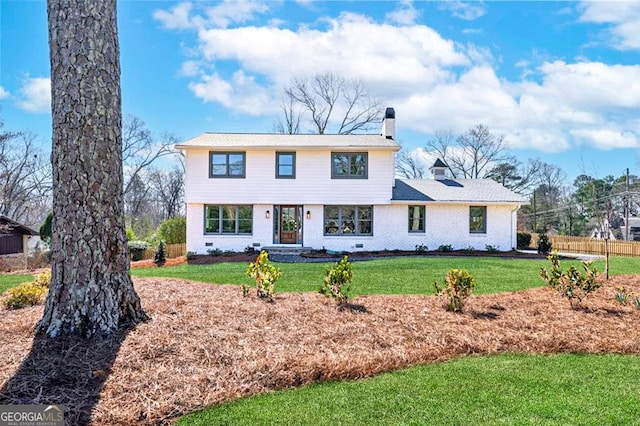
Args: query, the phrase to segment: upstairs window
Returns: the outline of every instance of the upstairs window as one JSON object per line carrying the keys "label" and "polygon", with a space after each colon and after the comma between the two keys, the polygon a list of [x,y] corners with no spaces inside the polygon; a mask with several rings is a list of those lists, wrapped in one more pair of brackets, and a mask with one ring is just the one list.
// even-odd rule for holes
{"label": "upstairs window", "polygon": [[332,156],[332,179],[367,179],[368,175],[368,157],[367,153],[335,153],[335,152],[331,154]]}
{"label": "upstairs window", "polygon": [[293,179],[295,178],[295,163],[296,157],[295,153],[291,152],[276,152],[276,178]]}
{"label": "upstairs window", "polygon": [[487,210],[486,206],[470,206],[470,210],[469,231],[471,233],[482,234],[486,233],[486,228]]}
{"label": "upstairs window", "polygon": [[209,178],[244,178],[246,169],[246,154],[243,152],[210,152],[209,160],[210,167]]}

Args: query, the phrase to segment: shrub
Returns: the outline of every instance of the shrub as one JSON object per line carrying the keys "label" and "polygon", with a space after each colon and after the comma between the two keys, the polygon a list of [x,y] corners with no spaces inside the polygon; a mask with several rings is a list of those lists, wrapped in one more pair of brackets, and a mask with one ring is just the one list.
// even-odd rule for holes
{"label": "shrub", "polygon": [[244,248],[244,253],[247,254],[254,254],[256,251],[255,247],[251,246],[248,246]]}
{"label": "shrub", "polygon": [[468,298],[473,292],[476,285],[475,279],[465,269],[450,269],[445,278],[444,287],[441,289],[437,282],[434,282],[435,291],[437,296],[446,299],[445,308],[450,311],[457,312],[461,312]]}
{"label": "shrub", "polygon": [[45,270],[39,274],[35,277],[34,284],[41,287],[49,289],[48,288],[50,287],[51,279],[51,271],[49,270]]}
{"label": "shrub", "polygon": [[532,237],[531,234],[527,233],[518,232],[517,235],[517,248],[520,249],[526,249],[530,247]]}
{"label": "shrub", "polygon": [[134,228],[128,227],[126,229],[126,237],[127,241],[133,241],[137,240],[137,238],[133,229]]}
{"label": "shrub", "polygon": [[428,251],[428,247],[427,246],[423,244],[418,244],[420,245],[416,245],[415,248],[416,252],[421,253],[427,252]]}
{"label": "shrub", "polygon": [[246,273],[249,277],[254,278],[256,281],[257,296],[261,298],[272,298],[274,293],[275,284],[281,275],[281,270],[269,263],[268,254],[264,249],[257,257],[255,262],[249,263]]}
{"label": "shrub", "polygon": [[223,252],[222,250],[218,248],[213,248],[215,249],[207,249],[207,253],[212,256],[219,256],[223,254]]}
{"label": "shrub", "polygon": [[166,219],[158,226],[157,233],[157,237],[161,240],[165,241],[166,244],[181,244],[186,242],[186,217],[174,217],[172,218]]}
{"label": "shrub", "polygon": [[47,216],[44,222],[39,230],[39,234],[42,241],[48,246],[50,246],[52,237],[52,228],[53,214],[51,211]]}
{"label": "shrub", "polygon": [[636,309],[640,310],[640,297],[635,297],[634,300],[634,305]]}
{"label": "shrub", "polygon": [[142,260],[143,255],[146,250],[150,247],[149,243],[145,241],[136,240],[134,241],[130,241],[127,243],[130,251],[131,256],[131,260],[136,261]]}
{"label": "shrub", "polygon": [[154,263],[159,267],[163,266],[165,264],[166,260],[166,246],[165,242],[161,240],[155,253],[154,258]]}
{"label": "shrub", "polygon": [[453,250],[452,246],[450,245],[440,245],[437,249],[438,252],[452,252]]}
{"label": "shrub", "polygon": [[346,302],[350,298],[351,284],[353,280],[353,273],[352,268],[347,256],[346,255],[332,268],[327,269],[323,284],[319,291],[320,293],[332,298],[341,304]]}
{"label": "shrub", "polygon": [[474,253],[475,252],[475,248],[472,246],[467,246],[466,248],[462,249],[465,253],[470,254]]}
{"label": "shrub", "polygon": [[552,250],[552,245],[548,238],[549,237],[545,234],[543,233],[539,235],[539,238],[537,250],[539,254],[549,254]]}
{"label": "shrub", "polygon": [[47,293],[47,288],[43,286],[35,284],[34,282],[25,282],[16,287],[9,289],[6,293],[10,296],[3,302],[8,309],[20,309],[29,306],[34,306],[41,302],[43,295]]}
{"label": "shrub", "polygon": [[596,282],[597,270],[591,266],[591,262],[582,261],[582,264],[585,272],[582,275],[575,267],[571,266],[566,272],[562,271],[557,253],[554,253],[546,258],[552,263],[550,272],[545,268],[541,268],[540,274],[541,278],[545,280],[549,286],[553,288],[561,294],[569,299],[571,307],[576,309],[588,295],[599,288],[603,284]]}
{"label": "shrub", "polygon": [[487,244],[485,247],[486,251],[493,253],[496,253],[500,251],[499,248],[499,246],[495,246]]}
{"label": "shrub", "polygon": [[186,259],[188,260],[192,260],[196,259],[197,255],[197,252],[191,251],[187,251],[186,254]]}

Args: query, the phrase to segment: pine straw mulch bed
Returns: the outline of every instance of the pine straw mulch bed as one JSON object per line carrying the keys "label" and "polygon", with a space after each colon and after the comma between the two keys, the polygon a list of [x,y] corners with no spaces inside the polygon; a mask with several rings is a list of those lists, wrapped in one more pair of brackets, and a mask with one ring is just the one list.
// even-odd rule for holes
{"label": "pine straw mulch bed", "polygon": [[171,423],[176,416],[214,404],[252,394],[325,380],[360,378],[411,365],[444,360],[466,355],[512,352],[535,353],[577,352],[586,353],[640,353],[637,325],[640,319],[640,312],[630,305],[621,306],[614,299],[617,284],[640,295],[640,276],[619,276],[613,278],[586,301],[584,310],[571,310],[568,302],[546,287],[519,292],[472,297],[464,314],[445,312],[438,298],[430,296],[362,296],[353,302],[365,306],[366,312],[347,309],[339,311],[334,303],[315,293],[278,294],[273,304],[254,298],[243,298],[238,286],[217,286],[180,280],[135,279],[136,287],[152,320],[108,341],[84,341],[79,339],[33,340],[32,330],[42,312],[42,306],[15,311],[1,310],[0,351],[0,403],[64,403],[71,411],[66,415],[69,424],[88,423],[104,425],[159,424]]}

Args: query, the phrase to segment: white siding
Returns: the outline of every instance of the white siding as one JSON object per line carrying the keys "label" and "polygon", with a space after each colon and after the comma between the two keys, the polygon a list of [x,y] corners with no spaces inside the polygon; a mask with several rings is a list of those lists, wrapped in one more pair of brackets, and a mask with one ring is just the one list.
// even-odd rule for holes
{"label": "white siding", "polygon": [[[462,204],[431,204],[425,205],[426,231],[422,233],[408,233],[408,205],[375,205],[373,215],[373,236],[359,236],[349,237],[324,235],[324,206],[320,204],[308,204],[303,206],[303,246],[319,249],[323,248],[340,251],[378,250],[391,249],[414,250],[416,245],[425,245],[431,250],[437,249],[440,245],[450,245],[455,249],[463,249],[471,247],[477,250],[485,250],[488,244],[505,252],[516,246],[516,214],[514,205],[487,205],[487,234],[469,234],[469,206]],[[258,242],[261,247],[273,245],[273,218],[266,219],[265,214],[268,209],[273,216],[273,204],[254,204],[253,217],[253,236],[219,235],[204,235],[204,204],[190,203],[187,206],[187,250],[204,254],[209,249],[234,250],[239,251]],[[310,218],[305,217],[308,210]]]}
{"label": "white siding", "polygon": [[390,203],[392,188],[391,183],[394,175],[392,151],[368,151],[368,179],[331,179],[331,151],[320,151],[302,150],[296,152],[296,179],[275,179],[275,150],[255,150],[246,152],[246,177],[241,179],[209,178],[209,149],[189,149],[186,153],[186,171],[185,198],[187,203],[258,204],[382,204]]}
{"label": "white siding", "polygon": [[[254,243],[261,243],[261,246],[271,245],[272,237],[272,218],[268,219],[264,216],[267,209],[272,213],[272,206],[266,205],[253,205],[253,235],[212,235],[204,233],[204,204],[194,203],[187,203],[187,251],[193,252],[201,254],[206,254],[208,249],[215,249],[241,251],[248,246],[253,246]],[[212,244],[209,246],[205,245],[208,243]]]}
{"label": "white siding", "polygon": [[[409,233],[408,228],[408,205],[374,205],[374,221],[373,236],[349,237],[323,235],[322,206],[313,206],[319,213],[320,218],[313,226],[305,228],[305,245],[317,248],[324,247],[331,250],[343,250],[348,251],[393,249],[414,250],[417,245],[425,245],[431,250],[437,249],[440,245],[450,245],[455,249],[463,249],[471,247],[477,250],[486,250],[486,245],[491,245],[502,251],[509,251],[516,245],[515,206],[507,205],[491,205],[487,207],[487,234],[469,234],[469,206],[458,204],[441,205],[429,204],[425,208],[426,222],[426,231],[422,233]],[[356,248],[356,244],[362,244],[362,248]]]}

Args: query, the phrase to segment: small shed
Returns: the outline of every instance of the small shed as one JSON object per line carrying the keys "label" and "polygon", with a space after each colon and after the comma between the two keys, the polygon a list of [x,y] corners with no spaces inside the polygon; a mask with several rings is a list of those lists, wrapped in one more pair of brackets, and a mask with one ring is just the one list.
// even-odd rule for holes
{"label": "small shed", "polygon": [[20,254],[26,254],[27,248],[27,241],[30,236],[40,235],[38,232],[3,215],[0,215],[0,256]]}

